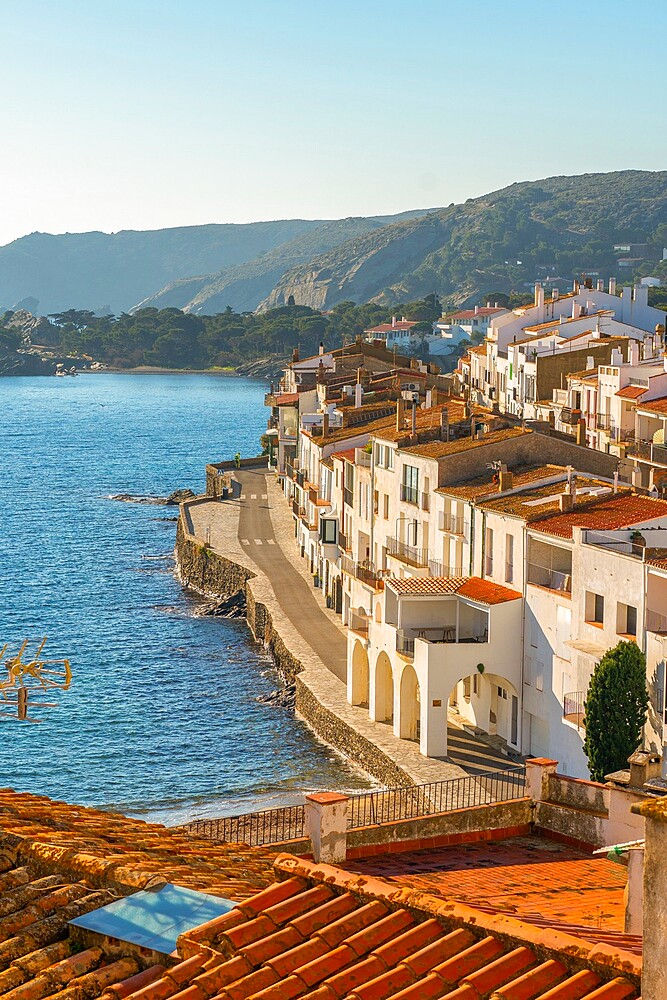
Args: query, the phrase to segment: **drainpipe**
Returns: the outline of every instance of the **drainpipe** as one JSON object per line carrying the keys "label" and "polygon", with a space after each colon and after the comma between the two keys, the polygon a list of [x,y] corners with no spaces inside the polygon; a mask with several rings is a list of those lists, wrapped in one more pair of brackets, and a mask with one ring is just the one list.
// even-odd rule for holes
{"label": "drainpipe", "polygon": [[[375,480],[375,463],[374,459],[375,453],[375,442],[371,437],[371,490],[370,533],[370,561],[374,573],[376,569],[375,563],[374,540],[375,504],[374,494],[375,494],[374,486]],[[378,500],[378,509],[379,507],[379,498]]]}
{"label": "drainpipe", "polygon": [[474,549],[475,531],[476,509],[474,503],[470,504],[471,515],[471,519],[469,551],[469,576],[473,576],[474,560]]}

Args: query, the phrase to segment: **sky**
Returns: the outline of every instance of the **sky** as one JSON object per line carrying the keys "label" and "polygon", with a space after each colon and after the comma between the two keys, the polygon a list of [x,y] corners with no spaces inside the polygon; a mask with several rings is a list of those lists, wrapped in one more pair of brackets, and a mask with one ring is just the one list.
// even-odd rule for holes
{"label": "sky", "polygon": [[0,136],[0,245],[31,232],[117,231],[210,223],[388,214],[463,201],[520,180],[597,171],[667,168],[667,134],[664,111],[664,45],[667,4],[661,0],[640,10],[625,0],[559,0],[549,5],[526,0],[97,0],[0,0]]}

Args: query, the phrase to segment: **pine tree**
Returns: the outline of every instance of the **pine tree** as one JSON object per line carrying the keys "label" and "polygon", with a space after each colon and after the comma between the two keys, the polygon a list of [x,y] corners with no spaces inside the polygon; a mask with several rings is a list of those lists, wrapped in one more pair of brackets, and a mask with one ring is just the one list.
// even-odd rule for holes
{"label": "pine tree", "polygon": [[628,758],[640,745],[648,707],[648,695],[646,685],[646,663],[644,655],[634,641],[622,641],[605,654],[594,670],[585,703],[585,734],[584,751],[588,759],[591,779],[604,782],[605,775],[626,768]]}

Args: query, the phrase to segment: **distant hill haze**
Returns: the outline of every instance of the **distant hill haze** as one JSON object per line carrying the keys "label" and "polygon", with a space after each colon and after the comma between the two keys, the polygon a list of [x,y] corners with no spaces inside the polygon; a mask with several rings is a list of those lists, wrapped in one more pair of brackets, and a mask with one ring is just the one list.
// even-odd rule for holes
{"label": "distant hill haze", "polygon": [[643,266],[642,261],[620,271],[614,244],[645,244],[646,268],[660,267],[663,246],[667,246],[667,172],[626,171],[523,182],[449,208],[406,212],[398,216],[200,226],[144,232],[70,234],[55,236],[33,233],[0,249],[0,305],[6,308],[37,299],[41,315],[72,308],[122,312],[141,306],[174,307],[203,314],[221,312],[228,306],[243,312],[283,305],[291,294],[297,303],[325,310],[342,301],[375,302],[385,305],[416,300],[431,292],[460,303],[486,292],[520,290],[539,276],[569,280],[576,273],[595,271],[602,277],[631,275]]}

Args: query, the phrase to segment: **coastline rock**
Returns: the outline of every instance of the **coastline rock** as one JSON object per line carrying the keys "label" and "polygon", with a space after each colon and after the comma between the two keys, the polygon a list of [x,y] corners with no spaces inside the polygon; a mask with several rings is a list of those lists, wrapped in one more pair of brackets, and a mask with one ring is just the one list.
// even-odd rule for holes
{"label": "coastline rock", "polygon": [[185,488],[174,491],[167,497],[163,497],[147,495],[136,495],[124,493],[109,496],[109,499],[116,501],[142,504],[176,506],[186,500],[193,499],[196,495],[192,490]]}
{"label": "coastline rock", "polygon": [[226,599],[209,603],[197,609],[195,613],[197,617],[211,617],[242,618],[246,616],[247,611],[246,602],[243,593],[239,592]]}
{"label": "coastline rock", "polygon": [[259,703],[277,707],[293,709],[295,707],[296,693],[296,684],[290,684],[283,688],[276,690],[264,695],[258,695],[255,700]]}
{"label": "coastline rock", "polygon": [[196,494],[189,488],[182,488],[171,493],[165,500],[165,504],[175,506],[185,501],[195,498]]}

